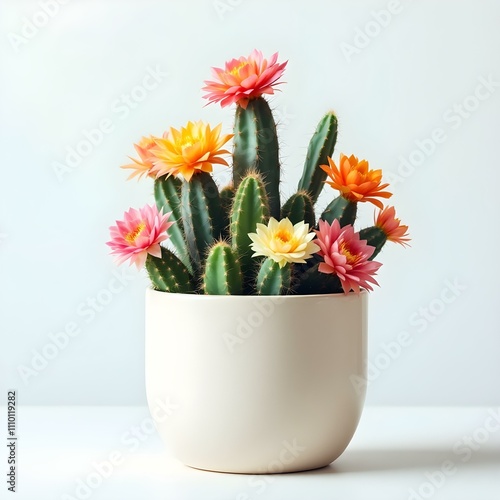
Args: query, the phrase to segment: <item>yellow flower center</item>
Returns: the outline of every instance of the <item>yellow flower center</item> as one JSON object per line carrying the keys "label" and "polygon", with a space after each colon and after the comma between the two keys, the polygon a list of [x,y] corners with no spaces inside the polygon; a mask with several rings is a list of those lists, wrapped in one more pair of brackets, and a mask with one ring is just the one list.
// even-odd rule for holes
{"label": "yellow flower center", "polygon": [[349,247],[346,243],[345,244],[344,242],[340,244],[340,248],[342,255],[346,256],[347,262],[347,263],[351,265],[355,264],[358,260],[360,256],[356,254],[352,254]]}
{"label": "yellow flower center", "polygon": [[183,134],[182,139],[180,145],[182,152],[183,152],[188,148],[192,146],[196,142],[192,135],[193,134]]}
{"label": "yellow flower center", "polygon": [[244,62],[242,62],[237,66],[230,70],[230,74],[234,76],[238,76],[241,69],[248,64],[246,61]]}
{"label": "yellow flower center", "polygon": [[182,141],[181,145],[186,147],[190,146],[195,142],[196,142],[195,138],[194,138],[192,133],[183,133],[182,136]]}
{"label": "yellow flower center", "polygon": [[276,232],[275,237],[280,240],[284,243],[289,243],[292,238],[292,236],[289,231],[281,229]]}
{"label": "yellow flower center", "polygon": [[143,221],[141,221],[134,231],[132,231],[125,235],[125,240],[130,243],[134,243],[135,241],[146,227],[146,223]]}

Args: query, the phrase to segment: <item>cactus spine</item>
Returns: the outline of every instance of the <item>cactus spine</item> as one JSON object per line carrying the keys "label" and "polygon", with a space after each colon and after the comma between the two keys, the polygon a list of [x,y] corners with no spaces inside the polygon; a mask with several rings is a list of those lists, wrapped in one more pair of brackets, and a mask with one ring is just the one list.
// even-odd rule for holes
{"label": "cactus spine", "polygon": [[319,167],[328,163],[327,157],[333,155],[338,133],[338,122],[334,112],[328,112],[319,123],[314,134],[311,139],[309,144],[305,163],[302,176],[297,187],[299,191],[306,191],[310,195],[313,205],[316,201],[323,188],[327,174]]}
{"label": "cactus spine", "polygon": [[148,254],[146,261],[146,268],[154,288],[161,291],[173,293],[190,293],[194,291],[190,281],[190,276],[187,267],[168,249],[161,247],[161,258]]}
{"label": "cactus spine", "polygon": [[279,151],[276,127],[273,116],[267,101],[263,97],[249,100],[246,110],[238,105],[236,112],[234,130],[233,175],[234,185],[236,189],[249,171],[255,171],[261,175],[266,188],[271,216],[279,219],[280,211],[280,194],[279,190],[280,176]]}
{"label": "cactus spine", "polygon": [[239,295],[243,293],[243,279],[240,265],[236,254],[226,242],[219,242],[211,247],[206,260],[205,272],[203,279],[204,293],[214,295]]}
{"label": "cactus spine", "polygon": [[208,248],[221,234],[223,221],[220,197],[217,186],[209,173],[202,172],[193,176],[189,182],[185,181],[182,182],[181,204],[181,211],[188,248],[194,268],[198,271],[200,270]]}
{"label": "cactus spine", "polygon": [[291,278],[290,264],[286,264],[285,266],[280,268],[279,264],[270,258],[266,258],[262,263],[257,277],[256,290],[259,295],[280,295],[285,294],[290,290]]}

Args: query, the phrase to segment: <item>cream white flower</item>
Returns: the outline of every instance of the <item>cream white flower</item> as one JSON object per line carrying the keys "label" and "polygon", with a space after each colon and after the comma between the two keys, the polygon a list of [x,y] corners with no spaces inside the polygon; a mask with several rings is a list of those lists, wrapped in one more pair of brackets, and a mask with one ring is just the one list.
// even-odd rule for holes
{"label": "cream white flower", "polygon": [[264,256],[272,259],[279,264],[280,268],[284,267],[288,263],[303,263],[319,250],[319,246],[311,241],[315,236],[314,232],[309,232],[309,224],[302,221],[294,225],[286,218],[279,221],[271,217],[267,226],[263,224],[257,224],[256,233],[249,233],[249,236],[252,241],[251,248],[254,252],[253,257],[258,256]]}

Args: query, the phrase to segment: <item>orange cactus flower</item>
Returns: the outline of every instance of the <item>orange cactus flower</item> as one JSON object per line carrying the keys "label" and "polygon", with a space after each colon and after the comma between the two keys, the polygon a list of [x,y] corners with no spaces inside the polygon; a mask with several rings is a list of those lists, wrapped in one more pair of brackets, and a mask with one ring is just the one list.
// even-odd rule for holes
{"label": "orange cactus flower", "polygon": [[133,170],[133,171],[126,180],[131,179],[136,176],[139,180],[144,175],[155,177],[151,170],[154,168],[153,160],[154,158],[150,150],[156,146],[155,139],[152,135],[148,137],[142,137],[139,143],[133,145],[139,156],[139,160],[129,157],[134,162],[131,164],[124,165],[120,168]]}
{"label": "orange cactus flower", "polygon": [[379,227],[386,235],[388,240],[402,245],[403,246],[409,246],[407,242],[411,240],[408,236],[408,225],[402,225],[399,218],[396,218],[395,207],[386,207],[375,216],[375,226]]}
{"label": "orange cactus flower", "polygon": [[230,134],[221,135],[221,123],[213,129],[202,121],[190,122],[179,130],[171,127],[164,137],[155,139],[156,147],[152,148],[151,152],[154,157],[154,167],[152,171],[157,178],[166,175],[182,176],[188,182],[196,172],[212,172],[213,164],[229,165],[221,156],[230,152],[221,147],[234,136]]}
{"label": "orange cactus flower", "polygon": [[370,170],[368,162],[364,160],[359,161],[353,154],[349,158],[341,153],[340,158],[339,167],[337,167],[333,160],[328,156],[329,165],[321,165],[321,167],[328,175],[331,180],[326,182],[335,189],[339,191],[344,198],[354,202],[371,202],[379,208],[383,210],[383,204],[376,198],[388,198],[392,196],[392,193],[383,190],[390,184],[381,184],[382,174],[382,170]]}

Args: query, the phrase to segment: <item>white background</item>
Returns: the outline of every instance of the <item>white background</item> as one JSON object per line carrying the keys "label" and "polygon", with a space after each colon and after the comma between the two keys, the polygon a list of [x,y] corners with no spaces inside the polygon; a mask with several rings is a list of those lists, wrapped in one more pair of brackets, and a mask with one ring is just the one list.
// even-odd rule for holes
{"label": "white background", "polygon": [[[339,116],[340,132],[335,158],[342,152],[368,159],[373,168],[382,168],[392,182],[397,213],[411,228],[412,248],[388,246],[381,255],[380,286],[370,297],[369,353],[371,380],[366,403],[387,405],[500,405],[500,335],[497,319],[499,267],[497,257],[500,172],[498,162],[498,137],[500,121],[500,4],[493,0],[397,2],[377,1],[204,0],[190,1],[69,1],[48,19],[37,2],[2,0],[0,51],[2,74],[0,85],[0,132],[2,180],[0,184],[1,385],[18,389],[20,404],[145,404],[144,379],[143,295],[148,283],[145,274],[114,266],[107,249],[108,227],[131,206],[138,207],[152,201],[151,181],[125,182],[126,173],[118,168],[133,152],[132,144],[145,134],[161,134],[168,126],[180,126],[189,120],[204,119],[231,131],[233,111],[205,105],[200,88],[211,67],[260,47],[267,56],[279,50],[281,60],[289,60],[281,92],[270,100],[278,118],[285,181],[281,191],[287,196],[295,190],[309,138],[323,113],[333,108]],[[113,130],[72,170],[56,176],[54,163],[64,163],[69,148],[74,148],[103,120],[111,121]],[[121,103],[122,94],[131,94],[150,70],[158,67],[165,74],[156,87],[131,106]],[[49,347],[50,337],[68,326],[78,332],[60,352]],[[439,127],[443,141],[419,155],[416,142],[428,139]],[[118,293],[106,292],[115,273],[124,274],[126,286]],[[373,208],[362,205],[359,228],[371,223]],[[490,91],[480,89],[481,102],[473,97],[481,78],[495,82]],[[88,301],[98,297],[112,300],[91,314]],[[412,157],[419,165],[398,175],[402,160]],[[393,343],[403,331],[412,342],[399,350]],[[468,106],[467,116],[459,117],[455,104]],[[43,367],[37,352],[54,356]],[[43,27],[29,29],[26,19],[45,23]],[[392,6],[394,12],[388,21],[387,14],[373,15]],[[449,283],[459,283],[458,292],[445,291]],[[435,311],[424,320],[422,307]],[[384,354],[391,346],[395,360]]]}

